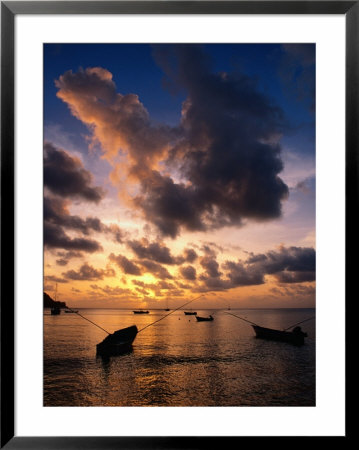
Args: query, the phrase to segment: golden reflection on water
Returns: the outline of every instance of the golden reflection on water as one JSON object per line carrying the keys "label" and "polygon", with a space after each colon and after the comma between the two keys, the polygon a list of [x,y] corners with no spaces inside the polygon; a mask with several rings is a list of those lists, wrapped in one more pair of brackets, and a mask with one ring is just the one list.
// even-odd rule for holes
{"label": "golden reflection on water", "polygon": [[[315,320],[304,324],[303,328],[309,335],[306,345],[300,348],[286,344],[255,339],[253,329],[249,324],[221,312],[215,313],[213,322],[197,322],[194,316],[185,316],[182,311],[175,312],[164,320],[138,334],[133,345],[133,351],[125,355],[104,359],[96,356],[96,345],[107,336],[104,332],[75,314],[50,315],[45,310],[44,321],[44,404],[50,406],[58,405],[69,406],[170,406],[311,405],[315,405]],[[139,330],[167,313],[164,311],[152,311],[147,315],[134,315],[132,311],[110,310],[90,310],[82,309],[81,313],[111,333],[118,329],[135,324]],[[232,312],[263,326],[281,329],[315,314],[313,310],[236,310]],[[208,311],[198,311],[199,315],[208,316]]]}

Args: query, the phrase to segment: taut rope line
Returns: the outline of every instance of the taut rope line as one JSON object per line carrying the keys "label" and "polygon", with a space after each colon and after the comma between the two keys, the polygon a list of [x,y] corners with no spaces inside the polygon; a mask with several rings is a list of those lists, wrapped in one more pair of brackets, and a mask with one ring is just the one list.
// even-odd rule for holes
{"label": "taut rope line", "polygon": [[108,335],[112,334],[110,333],[106,330],[89,319],[81,315],[81,314],[67,306],[65,307],[70,310],[74,313],[78,315],[84,319],[91,323],[102,330],[103,331],[107,333]]}
{"label": "taut rope line", "polygon": [[241,317],[232,313],[225,312],[225,314],[231,315],[242,320],[247,322],[253,325],[258,326],[257,324]]}
{"label": "taut rope line", "polygon": [[182,308],[192,302],[205,295],[206,294],[201,294],[201,295],[187,302],[179,307],[175,309],[169,313],[163,316],[159,319],[147,325],[143,328],[138,331],[138,333],[155,324],[167,317],[176,311]]}

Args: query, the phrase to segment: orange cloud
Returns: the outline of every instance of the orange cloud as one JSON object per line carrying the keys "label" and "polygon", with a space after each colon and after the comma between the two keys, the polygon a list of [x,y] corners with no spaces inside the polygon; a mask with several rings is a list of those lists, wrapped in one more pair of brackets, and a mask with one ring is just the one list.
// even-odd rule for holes
{"label": "orange cloud", "polygon": [[57,96],[68,105],[73,115],[87,125],[92,132],[93,143],[99,143],[107,159],[112,163],[119,154],[125,152],[129,157],[132,163],[132,171],[145,171],[154,166],[158,160],[168,147],[172,132],[170,128],[164,125],[155,125],[150,121],[148,112],[135,94],[129,94],[123,95],[116,92],[116,86],[112,79],[112,74],[104,68],[95,67],[82,70],[76,73],[69,71],[63,74],[55,83],[58,89]]}

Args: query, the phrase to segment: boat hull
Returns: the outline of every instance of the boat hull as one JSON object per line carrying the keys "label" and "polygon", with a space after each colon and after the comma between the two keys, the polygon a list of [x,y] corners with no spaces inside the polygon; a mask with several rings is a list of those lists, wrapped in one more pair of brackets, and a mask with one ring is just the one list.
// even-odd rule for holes
{"label": "boat hull", "polygon": [[196,320],[199,322],[208,321],[212,321],[214,320],[212,316],[210,317],[204,317],[196,316]]}
{"label": "boat hull", "polygon": [[295,345],[299,346],[304,344],[304,338],[308,335],[300,331],[298,332],[291,332],[272,329],[262,327],[254,325],[252,325],[255,332],[257,338],[276,341],[285,342]]}
{"label": "boat hull", "polygon": [[135,339],[138,332],[138,328],[135,325],[119,330],[108,336],[100,343],[96,347],[98,355],[105,356],[114,356],[126,353],[132,350],[132,344]]}
{"label": "boat hull", "polygon": [[134,314],[149,314],[149,311],[133,311]]}
{"label": "boat hull", "polygon": [[196,317],[197,313],[198,312],[184,312],[185,315],[195,315]]}

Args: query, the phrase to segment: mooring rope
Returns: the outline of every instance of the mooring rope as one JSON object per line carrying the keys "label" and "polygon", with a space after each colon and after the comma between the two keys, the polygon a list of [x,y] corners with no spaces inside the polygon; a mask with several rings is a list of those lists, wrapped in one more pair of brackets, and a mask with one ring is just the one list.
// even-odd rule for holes
{"label": "mooring rope", "polygon": [[105,332],[109,335],[112,334],[94,322],[80,314],[79,312],[74,310],[67,306],[65,307],[74,313],[78,315],[84,319],[91,323]]}
{"label": "mooring rope", "polygon": [[201,294],[201,295],[189,301],[177,308],[173,310],[169,313],[165,315],[153,322],[147,325],[138,331],[138,333],[142,332],[142,331],[151,326],[161,321],[162,320],[175,312],[180,309],[194,301],[201,297],[205,295],[206,294]]}
{"label": "mooring rope", "polygon": [[231,315],[238,318],[251,324],[256,326],[260,326],[259,325],[244,318],[239,316],[232,313],[225,312],[225,314]]}
{"label": "mooring rope", "polygon": [[285,331],[289,330],[289,329],[294,327],[295,326],[300,324],[306,322],[315,318],[315,316],[314,316],[310,318],[309,318],[294,324],[294,325],[291,326],[283,330]]}
{"label": "mooring rope", "polygon": [[[249,323],[256,326],[260,326],[259,325],[244,318],[234,314],[233,313],[225,312],[225,314],[231,315]],[[313,317],[306,319],[302,321],[296,323],[287,328],[286,328],[282,331],[286,331],[294,327],[295,326],[313,319],[316,317],[314,315]]]}

